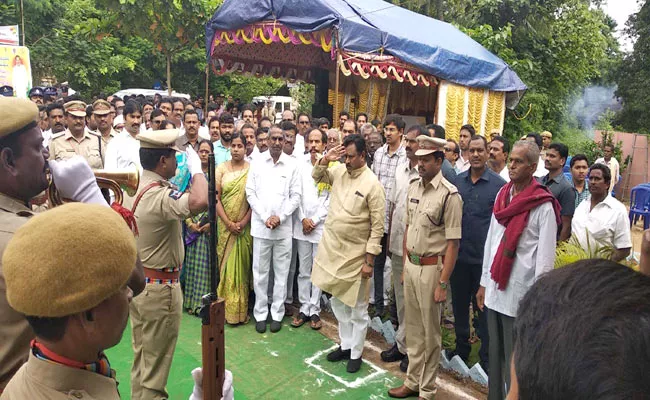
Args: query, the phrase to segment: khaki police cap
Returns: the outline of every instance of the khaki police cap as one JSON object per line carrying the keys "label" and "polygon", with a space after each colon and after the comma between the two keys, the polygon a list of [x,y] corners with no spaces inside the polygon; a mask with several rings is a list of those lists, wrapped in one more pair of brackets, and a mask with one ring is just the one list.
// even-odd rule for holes
{"label": "khaki police cap", "polygon": [[31,123],[36,122],[39,116],[38,106],[33,102],[29,100],[9,97],[0,96],[0,138],[7,136],[24,128]]}
{"label": "khaki police cap", "polygon": [[551,132],[547,131],[542,131],[540,135],[541,137],[545,137],[552,138],[552,136],[553,136]]}
{"label": "khaki police cap", "polygon": [[79,203],[68,203],[32,217],[25,225],[18,229],[8,244],[2,258],[2,265],[6,286],[6,294],[9,305],[22,314],[38,317],[62,317],[90,310],[118,292],[128,280],[135,266],[137,255],[136,243],[133,234],[121,216],[110,207]]}
{"label": "khaki police cap", "polygon": [[93,108],[93,113],[99,115],[106,115],[110,113],[111,111],[111,106],[109,102],[105,100],[101,99],[99,99],[94,102],[92,106]]}
{"label": "khaki police cap", "polygon": [[64,108],[65,112],[69,113],[72,115],[79,117],[85,117],[86,115],[86,105],[83,101],[73,100],[75,101],[71,101],[64,104]]}
{"label": "khaki police cap", "polygon": [[417,138],[419,149],[415,152],[415,156],[423,156],[428,155],[434,153],[438,151],[442,151],[447,142],[443,139],[424,135],[417,136]]}
{"label": "khaki police cap", "polygon": [[140,147],[150,149],[172,149],[180,152],[181,151],[175,144],[179,136],[178,129],[165,129],[167,130],[150,131],[146,131],[139,134],[135,137],[140,141]]}

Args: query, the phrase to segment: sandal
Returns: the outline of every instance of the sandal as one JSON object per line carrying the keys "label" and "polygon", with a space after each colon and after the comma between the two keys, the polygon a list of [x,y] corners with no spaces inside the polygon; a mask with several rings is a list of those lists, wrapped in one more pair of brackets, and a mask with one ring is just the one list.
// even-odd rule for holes
{"label": "sandal", "polygon": [[313,330],[318,330],[322,328],[322,322],[319,316],[315,314],[311,316],[311,318],[310,325]]}
{"label": "sandal", "polygon": [[301,312],[299,315],[295,316],[294,317],[291,323],[292,327],[296,328],[300,327],[310,320],[308,316]]}

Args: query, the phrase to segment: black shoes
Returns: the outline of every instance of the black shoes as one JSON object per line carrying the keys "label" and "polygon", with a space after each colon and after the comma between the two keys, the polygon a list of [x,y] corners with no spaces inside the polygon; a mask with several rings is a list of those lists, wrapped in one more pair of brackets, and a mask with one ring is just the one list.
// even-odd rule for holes
{"label": "black shoes", "polygon": [[270,324],[270,330],[272,333],[276,333],[281,330],[281,326],[282,326],[281,322],[277,321],[272,321]]}
{"label": "black shoes", "polygon": [[387,362],[396,362],[402,360],[406,355],[402,353],[398,350],[397,344],[396,344],[388,350],[384,351],[383,350],[380,354],[382,361]]}
{"label": "black shoes", "polygon": [[261,334],[266,332],[266,322],[264,321],[257,321],[255,327],[256,331]]}
{"label": "black shoes", "polygon": [[361,366],[362,362],[362,358],[360,357],[357,359],[350,359],[347,364],[347,369],[346,369],[348,373],[354,373],[358,372]]}
{"label": "black shoes", "polygon": [[336,362],[344,360],[350,360],[351,350],[342,350],[340,346],[337,349],[331,352],[327,355],[327,360],[331,362]]}
{"label": "black shoes", "polygon": [[400,370],[405,373],[407,372],[409,363],[409,359],[408,356],[406,356],[401,360],[400,365]]}

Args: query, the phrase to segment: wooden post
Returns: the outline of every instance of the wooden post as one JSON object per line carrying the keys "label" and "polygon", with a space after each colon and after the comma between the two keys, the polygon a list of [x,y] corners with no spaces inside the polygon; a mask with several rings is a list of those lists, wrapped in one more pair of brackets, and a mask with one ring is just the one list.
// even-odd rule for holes
{"label": "wooden post", "polygon": [[22,46],[26,46],[25,39],[25,31],[24,12],[24,5],[23,0],[20,0],[20,8],[21,24],[22,44]]}
{"label": "wooden post", "polygon": [[205,103],[204,108],[204,119],[207,120],[208,107],[209,99],[209,84],[210,64],[211,60],[209,60],[206,66],[206,70],[205,71],[206,75],[205,86],[206,86],[205,91],[205,95],[204,99]]}
{"label": "wooden post", "polygon": [[336,65],[335,88],[334,105],[333,109],[332,124],[332,129],[335,125],[335,122],[339,112],[338,108],[339,94],[339,85],[340,77],[339,79],[340,69],[340,63],[342,60],[338,49],[337,47]]}

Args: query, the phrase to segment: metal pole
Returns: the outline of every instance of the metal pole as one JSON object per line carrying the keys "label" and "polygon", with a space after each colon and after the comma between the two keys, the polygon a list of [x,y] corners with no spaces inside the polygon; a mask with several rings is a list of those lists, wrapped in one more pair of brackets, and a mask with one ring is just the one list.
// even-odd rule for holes
{"label": "metal pole", "polygon": [[24,7],[23,0],[20,0],[20,8],[21,24],[22,44],[22,46],[26,46],[25,41],[25,32],[24,13]]}
{"label": "metal pole", "polygon": [[335,89],[335,94],[334,98],[335,100],[333,109],[334,113],[332,117],[332,129],[335,125],[335,121],[338,116],[339,110],[338,111],[339,93],[339,85],[340,77],[339,79],[340,69],[340,61],[341,63],[340,55],[337,48],[336,66]]}
{"label": "metal pole", "polygon": [[210,61],[208,61],[205,72],[206,74],[205,87],[205,95],[204,99],[205,103],[204,108],[204,119],[207,120],[208,106],[209,100],[208,102],[209,96],[209,81],[210,65]]}

